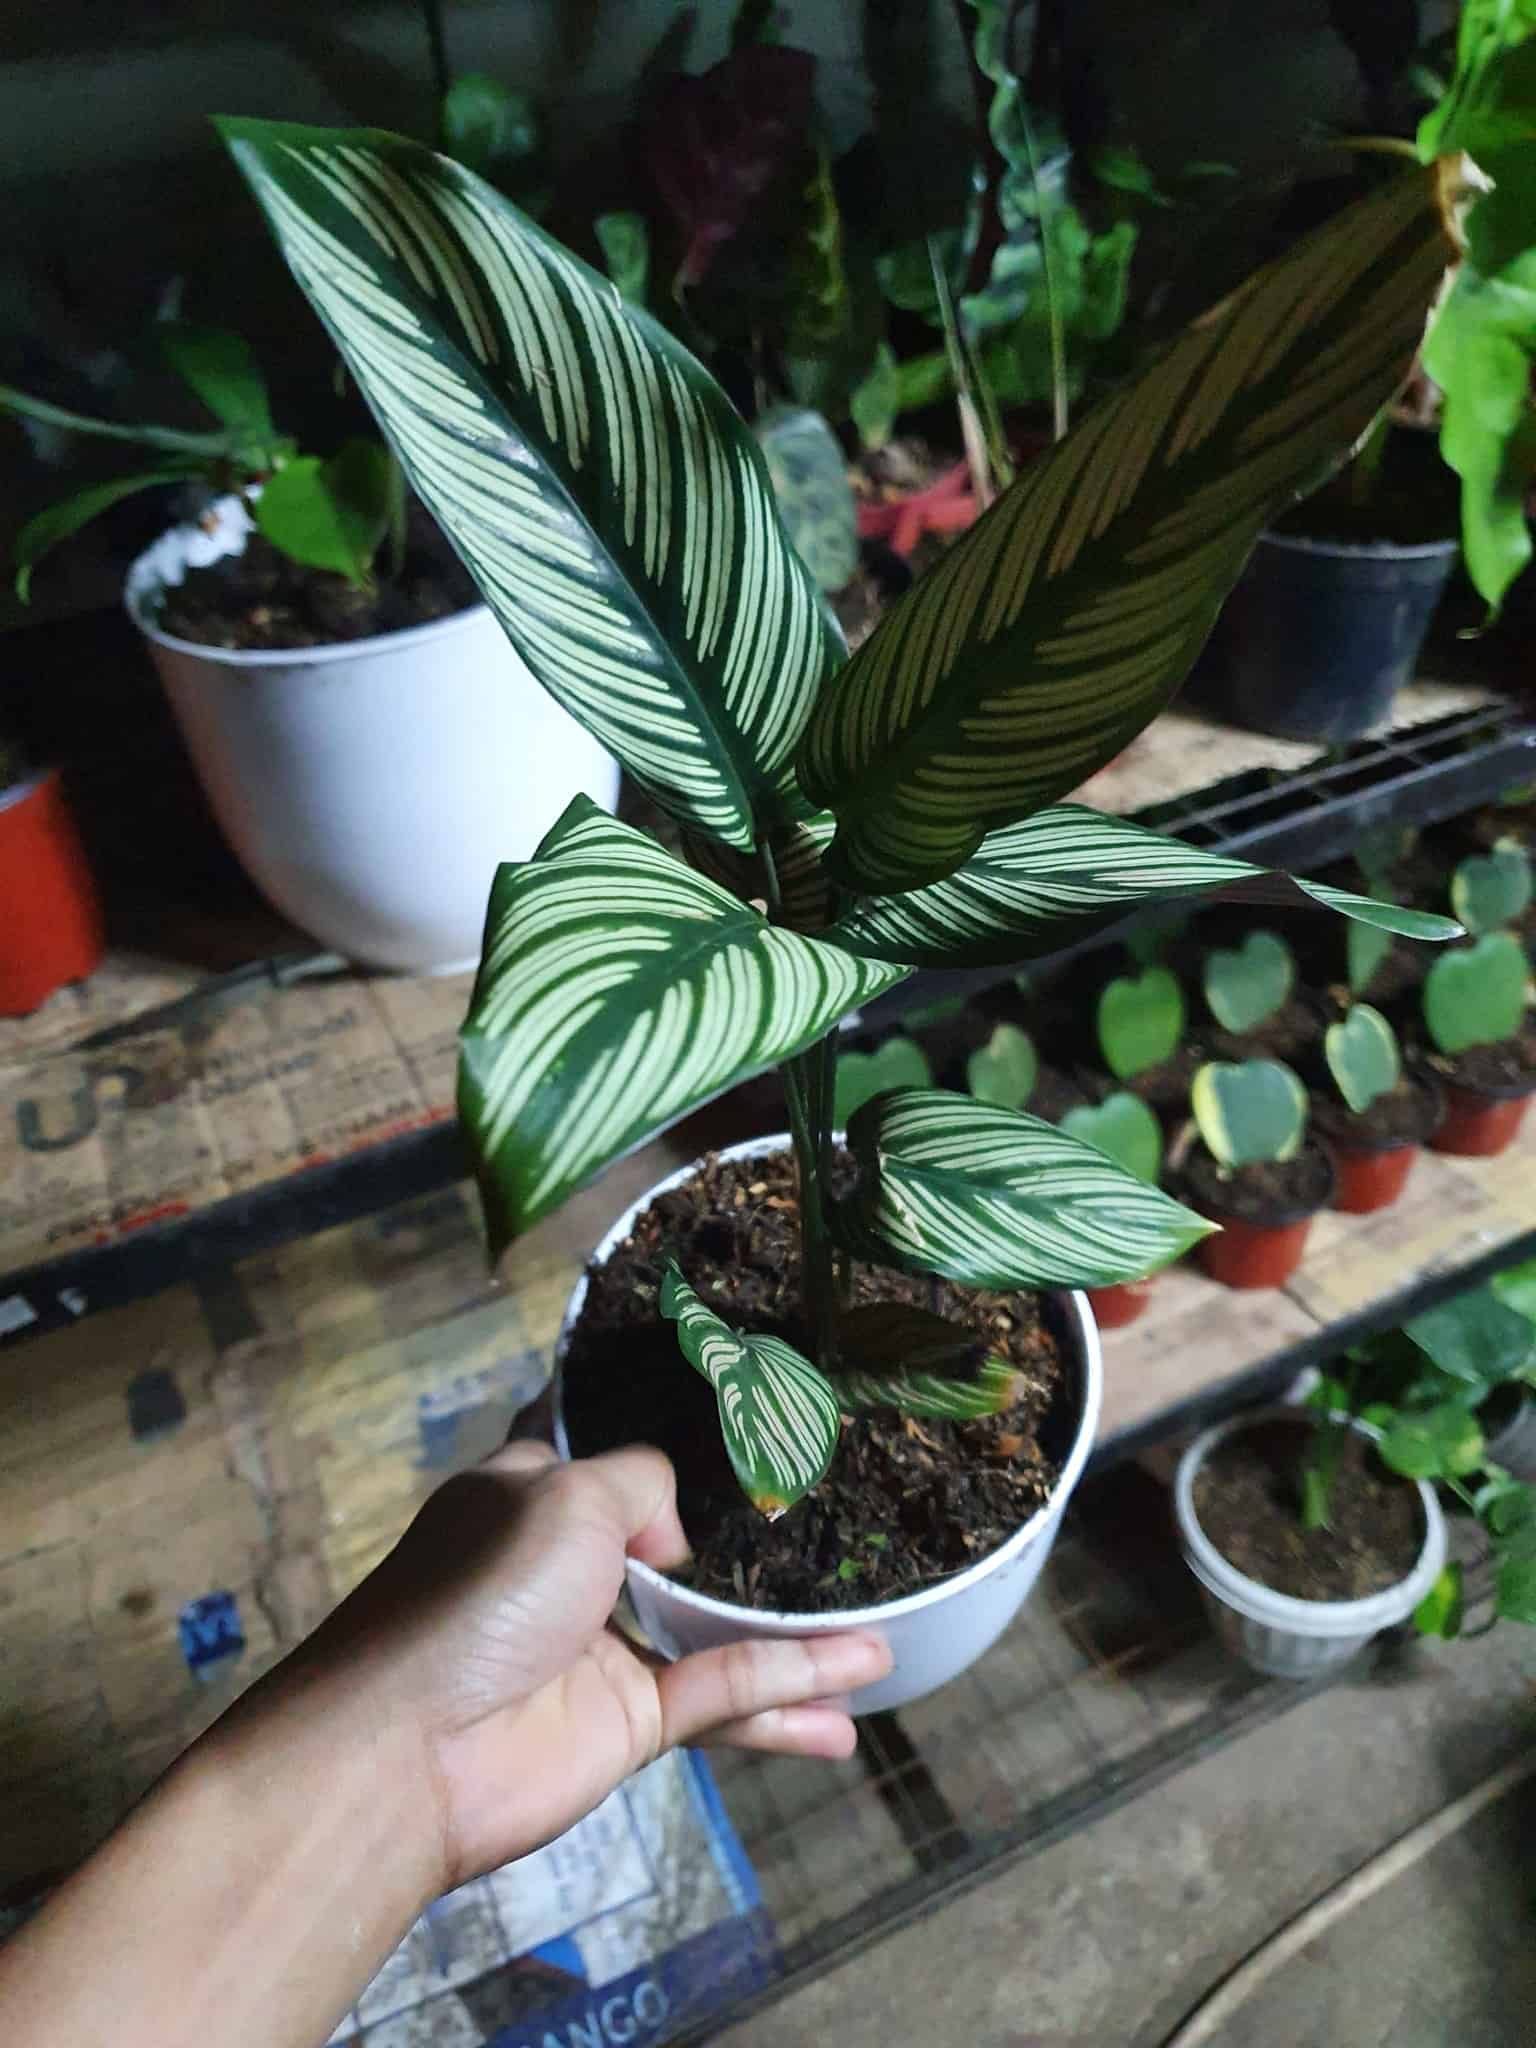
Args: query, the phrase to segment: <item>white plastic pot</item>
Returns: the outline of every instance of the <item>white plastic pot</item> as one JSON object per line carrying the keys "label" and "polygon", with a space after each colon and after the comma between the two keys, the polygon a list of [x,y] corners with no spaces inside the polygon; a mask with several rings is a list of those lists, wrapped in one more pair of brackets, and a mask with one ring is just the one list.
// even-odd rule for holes
{"label": "white plastic pot", "polygon": [[[1102,1390],[1102,1361],[1096,1326],[1082,1292],[1046,1296],[1056,1333],[1065,1346],[1078,1409],[1071,1441],[1051,1498],[991,1555],[933,1587],[883,1604],[824,1613],[783,1613],[739,1606],[701,1594],[632,1559],[628,1566],[628,1588],[638,1622],[656,1648],[670,1658],[752,1637],[791,1638],[851,1631],[882,1636],[893,1652],[894,1666],[886,1679],[855,1692],[851,1708],[857,1715],[894,1709],[924,1696],[963,1672],[992,1644],[1018,1613],[1048,1558],[1067,1502],[1081,1476],[1097,1429]],[[664,1178],[625,1210],[597,1246],[589,1263],[599,1266],[631,1232],[637,1218],[656,1198],[685,1183],[699,1170],[697,1161]],[[569,1298],[558,1341],[557,1369],[586,1298],[587,1282],[584,1275]],[[789,1138],[783,1135],[741,1143],[722,1152],[724,1159],[760,1157],[787,1149]],[[555,1435],[560,1455],[571,1455],[560,1408],[557,1376]]]}
{"label": "white plastic pot", "polygon": [[[1348,1660],[1384,1629],[1406,1620],[1433,1585],[1445,1563],[1447,1538],[1443,1513],[1432,1486],[1415,1481],[1425,1521],[1424,1543],[1412,1571],[1396,1585],[1362,1599],[1337,1601],[1311,1600],[1277,1593],[1237,1569],[1210,1541],[1196,1519],[1193,1496],[1196,1476],[1212,1450],[1229,1436],[1267,1420],[1282,1420],[1297,1428],[1311,1426],[1290,1407],[1282,1405],[1239,1413],[1202,1432],[1182,1454],[1174,1478],[1174,1505],[1184,1557],[1201,1588],[1213,1624],[1224,1645],[1255,1670],[1271,1676],[1308,1680]],[[1356,1421],[1351,1426],[1368,1438],[1378,1433]]]}
{"label": "white plastic pot", "polygon": [[490,885],[499,861],[525,859],[573,796],[583,791],[609,809],[617,798],[619,770],[609,755],[538,685],[485,606],[383,636],[301,650],[222,650],[174,638],[155,623],[161,594],[194,567],[243,551],[252,522],[238,497],[214,506],[209,524],[173,527],[132,565],[124,592],[128,611],[145,638],[214,814],[252,879],[280,912],[337,951],[361,963],[420,972],[470,967],[478,957]]}

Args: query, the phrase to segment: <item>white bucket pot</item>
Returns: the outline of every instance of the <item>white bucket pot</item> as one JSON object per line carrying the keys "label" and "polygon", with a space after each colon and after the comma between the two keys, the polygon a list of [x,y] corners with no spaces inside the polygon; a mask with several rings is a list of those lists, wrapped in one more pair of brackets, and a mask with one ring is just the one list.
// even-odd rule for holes
{"label": "white bucket pot", "polygon": [[[1194,1507],[1194,1481],[1209,1454],[1226,1438],[1267,1420],[1282,1420],[1297,1428],[1310,1426],[1292,1407],[1278,1406],[1238,1413],[1201,1433],[1180,1456],[1174,1483],[1175,1512],[1185,1560],[1199,1583],[1215,1630],[1222,1642],[1252,1668],[1269,1676],[1308,1680],[1345,1662],[1382,1630],[1406,1620],[1433,1585],[1445,1563],[1447,1538],[1443,1513],[1432,1486],[1416,1481],[1426,1529],[1422,1549],[1410,1573],[1400,1583],[1362,1599],[1334,1601],[1304,1599],[1275,1592],[1237,1569],[1212,1543],[1198,1523]],[[1350,1426],[1369,1438],[1379,1433],[1357,1421]]]}
{"label": "white bucket pot", "polygon": [[155,623],[161,594],[193,568],[243,551],[252,524],[241,500],[229,497],[215,506],[209,524],[173,527],[128,572],[125,602],[150,651],[216,819],[253,880],[278,910],[336,951],[363,964],[420,972],[472,967],[478,957],[489,891],[498,862],[524,859],[578,791],[612,809],[620,772],[610,756],[538,685],[484,605],[444,619],[364,640],[296,650],[222,650],[175,638]]}
{"label": "white bucket pot", "polygon": [[[1068,1500],[1082,1474],[1096,1433],[1102,1393],[1102,1363],[1097,1329],[1081,1291],[1045,1297],[1056,1334],[1064,1345],[1075,1410],[1071,1441],[1050,1499],[988,1557],[932,1587],[880,1605],[821,1613],[784,1613],[740,1606],[701,1594],[634,1559],[627,1564],[628,1589],[638,1622],[655,1648],[671,1658],[749,1638],[799,1638],[852,1631],[882,1637],[895,1658],[888,1677],[853,1694],[852,1711],[860,1715],[899,1708],[937,1689],[974,1663],[1015,1617],[1032,1589],[1052,1548]],[[638,1216],[657,1198],[688,1181],[698,1170],[698,1161],[666,1177],[626,1209],[597,1246],[589,1263],[599,1266],[630,1233]],[[557,1370],[586,1298],[587,1280],[583,1275],[569,1299],[558,1342]],[[720,1154],[725,1159],[757,1157],[784,1151],[790,1140],[783,1135],[738,1144]],[[570,1456],[556,1379],[556,1443],[561,1456]]]}

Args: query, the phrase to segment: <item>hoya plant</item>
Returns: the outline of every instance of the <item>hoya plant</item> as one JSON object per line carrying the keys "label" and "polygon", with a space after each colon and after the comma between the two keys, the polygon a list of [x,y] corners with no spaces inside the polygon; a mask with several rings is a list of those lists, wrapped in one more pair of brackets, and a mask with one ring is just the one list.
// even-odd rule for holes
{"label": "hoya plant", "polygon": [[1213,1017],[1228,1031],[1239,1035],[1254,1030],[1284,1008],[1297,978],[1294,957],[1284,938],[1270,930],[1249,932],[1236,948],[1213,948],[1206,958],[1203,975],[1204,996]]}
{"label": "hoya plant", "polygon": [[1435,960],[1425,980],[1421,1000],[1426,1030],[1440,1053],[1452,1058],[1477,1046],[1503,1043],[1517,1037],[1525,1017],[1529,965],[1519,940],[1510,932],[1493,930]]}
{"label": "hoya plant", "polygon": [[1480,936],[1512,925],[1527,911],[1532,899],[1532,868],[1529,853],[1517,839],[1507,837],[1499,839],[1488,854],[1469,857],[1459,864],[1451,877],[1450,896],[1457,919],[1469,931]]}
{"label": "hoya plant", "polygon": [[1139,1097],[1125,1090],[1110,1093],[1101,1104],[1076,1106],[1061,1119],[1062,1131],[1100,1150],[1140,1180],[1155,1185],[1160,1179],[1163,1162],[1162,1128],[1154,1111]]}
{"label": "hoya plant", "polygon": [[978,1100],[1016,1109],[1023,1109],[1033,1093],[1038,1076],[1038,1057],[1031,1037],[1021,1027],[1006,1021],[997,1023],[987,1043],[970,1054],[967,1061],[967,1082],[971,1095]]}
{"label": "hoya plant", "polygon": [[1127,1080],[1170,1059],[1181,1041],[1185,1023],[1185,1006],[1181,985],[1170,969],[1160,965],[1149,965],[1137,976],[1117,976],[1103,987],[1096,1008],[1096,1029],[1101,1054],[1109,1071],[1118,1079]]}
{"label": "hoya plant", "polygon": [[[778,517],[761,450],[710,376],[669,334],[470,172],[398,137],[224,121],[223,136],[411,479],[536,677],[611,750],[680,831],[692,865],[578,798],[528,861],[498,870],[462,1048],[460,1104],[495,1252],[655,1130],[746,1075],[779,1067],[798,1172],[804,1314],[779,1351],[705,1322],[710,1275],[683,1271],[667,1292],[686,1356],[716,1387],[726,1447],[749,1498],[772,1515],[814,1486],[835,1450],[840,1410],[902,1396],[914,1358],[969,1359],[974,1338],[930,1331],[856,1346],[841,1285],[850,1257],[985,1290],[1104,1285],[1138,1277],[1177,1254],[1208,1226],[1098,1150],[1022,1112],[930,1087],[900,1087],[865,1102],[848,1121],[849,1184],[831,1172],[836,1025],[915,969],[1020,964],[1162,900],[1223,894],[1321,904],[1427,938],[1455,931],[1447,922],[1255,868],[1062,801],[1172,698],[1261,528],[1348,451],[1405,374],[1447,260],[1441,217],[1427,173],[1394,175],[1215,308],[1026,471],[849,657]],[[952,1383],[972,1399],[975,1371],[955,1369]]]}
{"label": "hoya plant", "polygon": [[305,567],[337,573],[361,588],[371,583],[376,554],[389,537],[397,553],[403,540],[404,499],[400,471],[381,441],[353,437],[328,458],[305,453],[274,424],[267,385],[248,343],[230,331],[182,322],[163,322],[156,331],[161,353],[213,424],[188,431],[151,423],[126,424],[79,414],[0,384],[0,410],[54,431],[124,443],[146,451],[153,465],[85,487],[44,509],[23,526],[15,546],[16,592],[26,600],[35,566],[50,550],[121,501],[153,488],[193,483],[210,491],[247,493],[256,527],[277,550]]}
{"label": "hoya plant", "polygon": [[1291,1068],[1275,1060],[1257,1059],[1240,1063],[1208,1062],[1197,1071],[1191,1087],[1191,1108],[1200,1137],[1224,1176],[1250,1164],[1289,1162],[1299,1154],[1306,1129],[1308,1102],[1305,1086]]}
{"label": "hoya plant", "polygon": [[1324,1058],[1330,1074],[1350,1112],[1363,1115],[1380,1098],[1391,1093],[1398,1085],[1402,1070],[1400,1051],[1395,1033],[1386,1018],[1370,1005],[1355,1003],[1345,1017],[1329,1025],[1324,1036]]}
{"label": "hoya plant", "polygon": [[877,1095],[902,1086],[928,1087],[933,1077],[927,1054],[916,1040],[901,1033],[886,1039],[871,1052],[854,1051],[838,1054],[835,1065],[833,1119],[834,1129],[844,1128],[856,1110]]}

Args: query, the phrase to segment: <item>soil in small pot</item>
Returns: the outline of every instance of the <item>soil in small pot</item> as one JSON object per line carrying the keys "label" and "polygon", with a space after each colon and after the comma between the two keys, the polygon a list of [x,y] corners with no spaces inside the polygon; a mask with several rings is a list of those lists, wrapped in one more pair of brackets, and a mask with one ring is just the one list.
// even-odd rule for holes
{"label": "soil in small pot", "polygon": [[694,1555],[679,1578],[706,1595],[767,1611],[809,1612],[867,1606],[914,1593],[989,1555],[1048,1499],[1059,1465],[1049,1446],[1066,1368],[1034,1295],[981,1293],[862,1265],[855,1270],[855,1299],[910,1301],[975,1329],[1019,1370],[1023,1392],[1012,1410],[962,1425],[867,1413],[848,1418],[830,1470],[818,1487],[772,1524],[745,1501],[723,1450],[714,1393],[678,1350],[675,1326],[661,1318],[656,1301],[667,1260],[673,1257],[703,1299],[736,1327],[779,1334],[802,1348],[796,1173],[789,1154],[731,1162],[710,1154],[693,1180],[659,1198],[637,1219],[632,1235],[589,1275],[589,1291],[564,1359],[563,1408],[570,1445],[579,1456],[642,1441],[664,1449],[677,1469],[680,1512]]}
{"label": "soil in small pot", "polygon": [[1205,1057],[1201,1046],[1193,1041],[1180,1046],[1170,1058],[1124,1079],[1100,1074],[1094,1076],[1094,1100],[1101,1101],[1111,1093],[1125,1091],[1137,1096],[1166,1124],[1187,1119],[1190,1091],[1194,1077]]}
{"label": "soil in small pot", "polygon": [[1301,1599],[1335,1601],[1365,1598],[1399,1584],[1413,1569],[1425,1540],[1422,1507],[1414,1485],[1386,1471],[1368,1440],[1351,1430],[1344,1442],[1331,1492],[1328,1528],[1304,1530],[1299,1515],[1301,1472],[1313,1441],[1310,1427],[1271,1420],[1230,1435],[1213,1448],[1195,1476],[1192,1496],[1199,1526],[1218,1551],[1243,1574],[1277,1593]]}
{"label": "soil in small pot", "polygon": [[418,548],[408,553],[400,576],[360,590],[341,575],[304,567],[277,551],[260,533],[252,533],[242,553],[190,571],[181,584],[166,589],[154,621],[167,634],[203,645],[244,651],[325,646],[382,635],[456,614],[479,602],[478,593],[458,561]]}
{"label": "soil in small pot", "polygon": [[1434,1129],[1440,1106],[1432,1089],[1411,1075],[1403,1075],[1393,1089],[1380,1096],[1362,1113],[1354,1113],[1335,1095],[1319,1095],[1312,1098],[1311,1126],[1328,1142],[1341,1149],[1375,1149],[1400,1144],[1422,1144]]}
{"label": "soil in small pot", "polygon": [[1297,1056],[1320,1039],[1324,1022],[1317,1006],[1301,997],[1292,996],[1271,1016],[1249,1031],[1234,1033],[1218,1028],[1211,1029],[1208,1040],[1210,1056],[1216,1060],[1239,1062],[1259,1058],[1294,1062]]}
{"label": "soil in small pot", "polygon": [[1528,1025],[1517,1038],[1490,1045],[1474,1046],[1453,1057],[1431,1051],[1426,1058],[1434,1073],[1453,1086],[1504,1098],[1536,1090],[1536,1025]]}
{"label": "soil in small pot", "polygon": [[1204,1215],[1266,1225],[1319,1211],[1328,1201],[1333,1182],[1327,1156],[1310,1140],[1293,1160],[1281,1162],[1257,1162],[1225,1172],[1203,1147],[1195,1147],[1181,1170],[1177,1191]]}

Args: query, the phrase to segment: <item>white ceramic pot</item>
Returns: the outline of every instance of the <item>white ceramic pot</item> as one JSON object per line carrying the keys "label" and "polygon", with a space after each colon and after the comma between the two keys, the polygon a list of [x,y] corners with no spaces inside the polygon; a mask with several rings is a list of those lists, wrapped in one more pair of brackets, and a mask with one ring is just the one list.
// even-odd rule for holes
{"label": "white ceramic pot", "polygon": [[225,651],[172,637],[155,623],[160,594],[194,567],[242,551],[252,525],[242,501],[228,497],[213,508],[209,524],[174,527],[133,564],[124,594],[130,615],[145,637],[214,814],[252,879],[284,915],[345,956],[365,964],[420,972],[468,967],[477,961],[490,886],[499,861],[525,859],[574,795],[582,791],[609,809],[617,798],[619,770],[609,755],[538,685],[485,606],[387,635],[304,650]]}
{"label": "white ceramic pot", "polygon": [[[698,1593],[648,1566],[630,1561],[627,1586],[639,1624],[655,1647],[670,1658],[752,1637],[800,1637],[853,1631],[881,1636],[890,1646],[895,1661],[888,1677],[855,1693],[851,1710],[859,1714],[896,1709],[935,1690],[973,1664],[1015,1617],[1032,1589],[1052,1548],[1065,1506],[1083,1472],[1097,1429],[1102,1390],[1102,1361],[1096,1326],[1082,1292],[1046,1296],[1057,1334],[1064,1342],[1069,1370],[1075,1377],[1076,1418],[1056,1486],[1048,1502],[989,1556],[931,1588],[880,1605],[825,1613],[784,1613],[743,1607]],[[595,1249],[590,1264],[599,1266],[630,1233],[637,1218],[657,1197],[686,1182],[699,1170],[696,1161],[662,1180],[623,1212]],[[722,1158],[751,1158],[785,1150],[790,1140],[780,1135],[729,1147]],[[561,1359],[586,1297],[585,1275],[572,1293],[562,1324],[557,1352]],[[562,1456],[571,1455],[559,1406],[557,1379],[556,1444]]]}
{"label": "white ceramic pot", "polygon": [[[1443,1513],[1432,1486],[1415,1481],[1425,1520],[1425,1539],[1412,1571],[1398,1584],[1363,1599],[1335,1601],[1311,1600],[1277,1593],[1237,1569],[1210,1541],[1195,1518],[1194,1479],[1210,1452],[1227,1437],[1264,1420],[1283,1420],[1295,1427],[1310,1426],[1290,1407],[1279,1405],[1233,1415],[1199,1435],[1180,1456],[1174,1483],[1175,1512],[1185,1559],[1200,1585],[1212,1621],[1222,1642],[1252,1668],[1269,1676],[1308,1680],[1348,1660],[1384,1629],[1406,1620],[1434,1583],[1446,1560],[1446,1531]],[[1367,1437],[1379,1434],[1358,1421],[1351,1426]]]}

